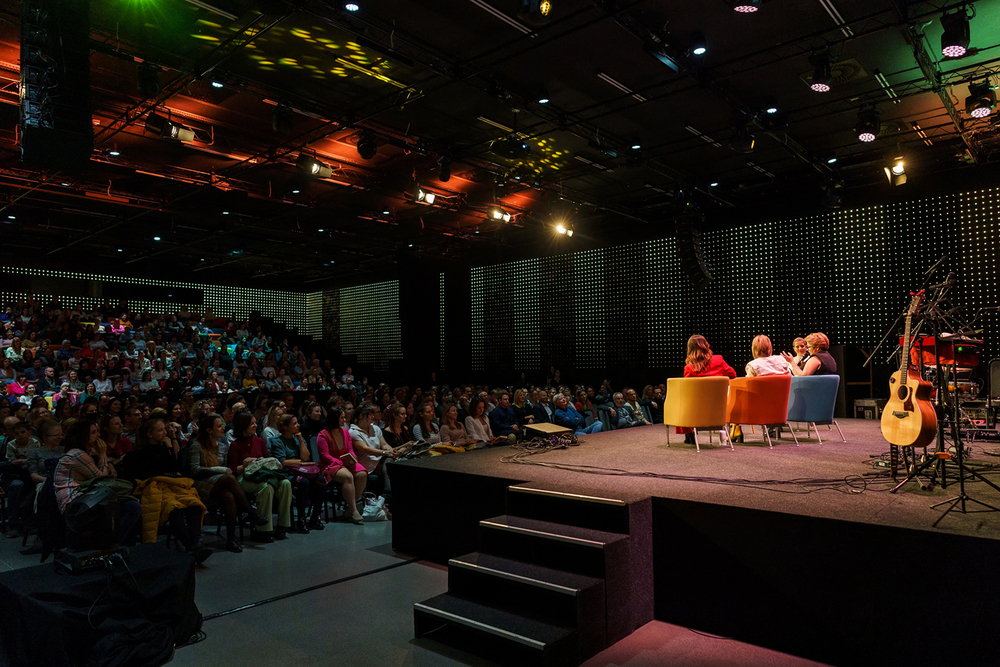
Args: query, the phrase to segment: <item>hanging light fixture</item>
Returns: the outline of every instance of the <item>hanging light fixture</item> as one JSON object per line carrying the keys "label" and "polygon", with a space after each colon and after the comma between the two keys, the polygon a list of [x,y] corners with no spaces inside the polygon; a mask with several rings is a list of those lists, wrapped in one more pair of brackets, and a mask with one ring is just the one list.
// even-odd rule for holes
{"label": "hanging light fixture", "polygon": [[509,223],[512,218],[511,214],[507,212],[501,207],[498,205],[494,204],[487,207],[486,213],[486,217],[488,221]]}
{"label": "hanging light fixture", "polygon": [[989,81],[987,80],[980,83],[970,83],[969,90],[970,95],[966,99],[966,112],[971,116],[977,118],[984,118],[990,115],[997,103],[996,92],[991,86]]}
{"label": "hanging light fixture", "polygon": [[831,71],[831,58],[829,52],[825,50],[814,54],[810,58],[810,63],[815,68],[811,80],[810,87],[813,91],[820,92],[830,92],[833,79]]}
{"label": "hanging light fixture", "polygon": [[[959,58],[966,54],[971,40],[970,23],[970,17],[964,5],[955,11],[942,14],[941,19],[943,30],[941,38],[941,49],[944,56],[950,58]],[[973,16],[975,11],[973,7]]]}
{"label": "hanging light fixture", "polygon": [[757,12],[763,3],[763,0],[730,0],[730,3],[734,11],[745,14]]}
{"label": "hanging light fixture", "polygon": [[858,122],[856,126],[856,130],[859,141],[866,143],[874,141],[878,136],[881,130],[880,115],[875,108],[861,110],[858,115]]}
{"label": "hanging light fixture", "polygon": [[332,176],[333,170],[330,166],[320,161],[313,156],[304,153],[300,153],[296,162],[297,167],[306,174],[319,178],[328,178]]}

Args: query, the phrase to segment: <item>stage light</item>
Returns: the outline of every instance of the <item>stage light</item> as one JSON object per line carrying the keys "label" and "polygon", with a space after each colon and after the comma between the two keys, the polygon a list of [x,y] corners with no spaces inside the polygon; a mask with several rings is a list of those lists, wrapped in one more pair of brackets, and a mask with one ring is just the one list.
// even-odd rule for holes
{"label": "stage light", "polygon": [[764,0],[731,0],[733,10],[739,13],[753,13],[758,11]]}
{"label": "stage light", "polygon": [[436,199],[436,195],[434,193],[427,191],[422,188],[418,186],[415,193],[415,200],[418,202],[422,202],[428,204],[433,204]]}
{"label": "stage light", "polygon": [[512,219],[512,215],[499,206],[494,204],[488,207],[486,211],[486,218],[491,221],[508,223]]}
{"label": "stage light", "polygon": [[391,213],[389,210],[384,210],[383,209],[382,214],[387,216],[392,214]]}
{"label": "stage light", "polygon": [[157,242],[161,241],[161,237],[159,236],[155,236],[154,235],[153,240]]}
{"label": "stage light", "polygon": [[298,194],[301,192],[300,189],[294,189],[290,191],[292,192],[290,193],[294,194]]}
{"label": "stage light", "polygon": [[718,187],[719,183],[717,182],[712,182],[711,184],[710,182],[710,187]]}
{"label": "stage light", "polygon": [[450,160],[444,157],[443,157],[438,160],[439,166],[439,172],[438,179],[442,182],[448,182],[451,177]]}
{"label": "stage light", "polygon": [[220,89],[224,87],[224,83],[217,81],[213,81],[212,80],[211,85],[213,88]]}
{"label": "stage light", "polygon": [[826,51],[813,54],[810,58],[810,63],[814,66],[814,70],[810,86],[813,91],[818,92],[830,92],[833,79],[830,67],[831,61],[830,54]]}
{"label": "stage light", "polygon": [[755,145],[755,141],[754,136],[746,125],[742,125],[735,128],[735,134],[730,143],[731,150],[741,153],[752,153]]}
{"label": "stage light", "polygon": [[531,151],[531,147],[527,142],[517,136],[511,135],[511,136],[495,140],[491,146],[492,151],[504,157],[511,159],[518,159],[530,157]]}
{"label": "stage light", "polygon": [[123,249],[118,247],[117,252],[123,252]]}
{"label": "stage light", "polygon": [[120,156],[120,152],[116,147],[109,150],[108,153],[109,156],[116,157]]}
{"label": "stage light", "polygon": [[153,98],[158,96],[161,90],[159,79],[159,69],[148,62],[143,62],[138,66],[137,81],[137,88],[139,93],[145,98]]}
{"label": "stage light", "polygon": [[897,186],[907,183],[907,176],[905,170],[905,165],[903,157],[899,156],[891,160],[888,165],[884,167],[884,172],[891,186]]}
{"label": "stage light", "polygon": [[707,51],[707,43],[703,33],[696,33],[692,42],[690,49],[690,54],[697,56],[703,56]]}
{"label": "stage light", "polygon": [[314,157],[304,153],[300,153],[296,162],[297,167],[306,174],[320,178],[328,178],[332,176],[333,170],[329,165],[321,162]]}
{"label": "stage light", "polygon": [[316,230],[319,233],[323,233],[325,230],[325,228],[320,228]]}
{"label": "stage light", "polygon": [[641,143],[639,138],[633,138],[630,145],[630,149],[633,151],[639,151],[641,148]]}
{"label": "stage light", "polygon": [[355,12],[359,11],[360,7],[358,3],[352,2],[347,2],[343,5],[345,10],[351,12]]}
{"label": "stage light", "polygon": [[970,95],[966,99],[966,112],[971,116],[977,118],[984,118],[990,115],[996,104],[996,94],[988,80],[980,83],[974,83],[970,84],[969,89]]}
{"label": "stage light", "polygon": [[858,122],[856,126],[856,131],[859,141],[866,143],[874,141],[878,136],[881,130],[880,113],[875,109],[866,109],[859,112],[858,117]]}
{"label": "stage light", "polygon": [[169,138],[181,141],[193,141],[195,137],[195,133],[193,129],[184,126],[178,123],[173,122],[164,117],[154,113],[150,113],[145,122],[145,130],[165,138]]}
{"label": "stage light", "polygon": [[550,97],[548,91],[545,87],[541,87],[535,96],[535,99],[538,104],[546,104],[550,102]]}
{"label": "stage light", "polygon": [[375,157],[377,150],[377,144],[375,136],[371,133],[367,131],[362,131],[358,138],[357,149],[360,157],[366,160],[370,160]]}
{"label": "stage light", "polygon": [[767,108],[766,107],[765,112],[768,114],[775,114],[778,112],[778,108],[775,106],[771,106]]}
{"label": "stage light", "polygon": [[833,164],[837,162],[838,158],[834,156],[830,157],[826,160],[827,164]]}
{"label": "stage light", "polygon": [[563,235],[567,234],[568,231],[566,227],[561,223],[560,223],[556,225],[555,229],[558,233]]}
{"label": "stage light", "polygon": [[517,12],[520,16],[537,21],[543,21],[549,18],[553,10],[553,3],[549,0],[517,0]]}
{"label": "stage light", "polygon": [[941,51],[944,56],[950,58],[958,58],[965,55],[969,47],[971,35],[969,17],[966,7],[962,6],[954,12],[946,13],[941,16],[943,31],[941,38]]}

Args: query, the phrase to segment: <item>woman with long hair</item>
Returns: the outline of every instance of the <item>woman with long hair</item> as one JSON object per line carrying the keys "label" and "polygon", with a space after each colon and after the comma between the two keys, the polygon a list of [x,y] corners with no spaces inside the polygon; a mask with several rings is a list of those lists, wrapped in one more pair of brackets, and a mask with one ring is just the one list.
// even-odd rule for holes
{"label": "woman with long hair", "polygon": [[[267,444],[270,454],[286,467],[298,466],[310,460],[311,454],[309,446],[301,435],[297,416],[283,413],[271,423],[278,434],[268,439]],[[312,479],[293,474],[291,480],[299,518],[294,522],[293,531],[299,533],[306,534],[311,530],[324,530],[321,518],[321,514],[326,484],[325,479],[321,476]],[[307,504],[311,502],[312,512],[307,526],[305,520]]]}
{"label": "woman with long hair", "polygon": [[384,410],[383,415],[384,419],[383,436],[388,444],[394,449],[398,449],[403,446],[413,444],[409,430],[406,425],[406,408],[398,403],[388,405]]}
{"label": "woman with long hair", "polygon": [[[265,441],[256,435],[257,431],[256,419],[253,414],[244,411],[237,414],[233,421],[233,440],[227,453],[228,467],[233,470],[243,489],[246,493],[254,496],[260,512],[267,522],[251,533],[254,541],[267,543],[287,538],[287,531],[291,526],[291,510],[292,492],[291,483],[289,479],[256,481],[246,474],[247,467],[259,459],[271,457]],[[271,524],[274,512],[278,516],[277,525]]]}
{"label": "woman with long hair", "polygon": [[434,423],[435,411],[433,404],[428,402],[421,405],[415,412],[411,425],[411,431],[415,440],[431,444],[442,443],[439,427]]}
{"label": "woman with long hair", "polygon": [[100,430],[102,439],[108,444],[108,457],[113,463],[117,463],[120,459],[132,450],[132,442],[127,438],[123,436],[124,427],[120,415],[109,412],[102,417],[100,424]]}
{"label": "woman with long hair", "polygon": [[527,401],[528,391],[522,388],[514,391],[514,398],[511,406],[514,411],[519,424],[522,428],[525,424],[530,424],[534,422],[534,417],[531,406]]}
{"label": "woman with long hair", "polygon": [[278,425],[278,421],[282,415],[286,413],[286,407],[284,401],[276,400],[270,402],[267,414],[264,420],[264,425],[262,437],[269,442],[271,438],[277,437],[281,434]]}
{"label": "woman with long hair", "polygon": [[341,518],[346,521],[359,525],[363,523],[362,517],[357,508],[357,503],[361,500],[367,481],[367,472],[360,462],[353,449],[352,437],[345,427],[345,413],[338,408],[331,408],[327,414],[324,428],[317,437],[318,463],[324,478],[340,485],[345,504],[345,509]]}
{"label": "woman with long hair", "polygon": [[476,440],[470,437],[465,428],[458,419],[458,407],[453,403],[447,403],[442,410],[441,425],[440,433],[443,441],[459,446],[474,444]]}
{"label": "woman with long hair", "polygon": [[[721,355],[713,353],[707,340],[704,336],[695,334],[688,339],[687,346],[686,364],[684,370],[684,377],[724,376],[731,379],[736,377],[736,371],[727,363],[723,359]],[[677,427],[676,432],[685,434],[685,444],[695,444],[693,430],[685,427]]]}
{"label": "woman with long hair", "polygon": [[242,553],[242,546],[236,536],[238,511],[250,517],[254,525],[259,526],[266,524],[269,520],[255,513],[232,470],[219,462],[218,442],[225,434],[225,424],[218,414],[208,413],[200,417],[197,440],[192,442],[185,451],[186,455],[185,473],[195,480],[194,485],[204,503],[212,499],[220,503],[227,526],[227,550],[236,553]]}
{"label": "woman with long hair", "polygon": [[496,445],[508,442],[508,438],[501,436],[494,436],[488,419],[486,415],[486,404],[485,400],[477,396],[471,401],[469,409],[469,415],[465,421],[465,426],[470,437],[478,441],[487,443],[489,445]]}

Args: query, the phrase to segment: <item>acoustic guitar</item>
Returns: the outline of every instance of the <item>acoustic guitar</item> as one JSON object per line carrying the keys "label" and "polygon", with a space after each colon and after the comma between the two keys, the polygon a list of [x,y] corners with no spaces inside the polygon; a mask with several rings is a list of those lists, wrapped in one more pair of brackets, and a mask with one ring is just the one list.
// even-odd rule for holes
{"label": "acoustic guitar", "polygon": [[890,377],[890,397],[881,416],[881,424],[882,434],[889,443],[903,447],[925,447],[934,440],[937,428],[937,416],[931,401],[932,384],[922,379],[917,371],[909,366],[912,318],[923,298],[923,290],[914,295],[906,316],[902,359],[900,369]]}

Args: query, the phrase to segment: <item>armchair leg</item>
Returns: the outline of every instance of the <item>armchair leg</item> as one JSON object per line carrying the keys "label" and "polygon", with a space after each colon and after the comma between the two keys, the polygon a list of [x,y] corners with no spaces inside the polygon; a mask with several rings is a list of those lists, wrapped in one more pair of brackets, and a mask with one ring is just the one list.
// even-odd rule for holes
{"label": "armchair leg", "polygon": [[670,426],[665,424],[667,445],[669,448],[670,444],[670,437],[669,439],[670,433]]}
{"label": "armchair leg", "polygon": [[837,428],[840,435],[844,443],[845,442],[846,444],[846,439],[843,434],[838,422],[834,419],[833,423]]}
{"label": "armchair leg", "polygon": [[729,425],[726,425],[724,429],[720,433],[720,438],[723,442],[724,445],[727,440],[732,451],[736,451],[730,433]]}
{"label": "armchair leg", "polygon": [[766,425],[762,425],[762,431],[769,445],[769,448],[773,450],[773,444],[769,433],[769,429]]}
{"label": "armchair leg", "polygon": [[696,448],[696,452],[700,454],[700,447],[698,439],[698,432],[697,427],[693,429]]}
{"label": "armchair leg", "polygon": [[811,426],[815,433],[819,444],[823,442],[819,433],[818,428],[815,422],[810,422]]}
{"label": "armchair leg", "polygon": [[797,447],[799,446],[798,440],[794,430],[791,426],[791,424],[785,424],[788,426],[789,430],[793,436],[793,440],[794,440]]}

